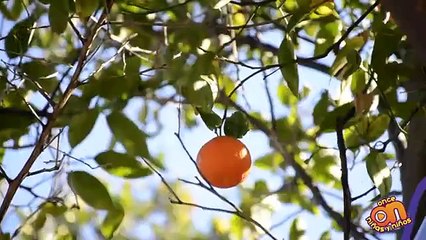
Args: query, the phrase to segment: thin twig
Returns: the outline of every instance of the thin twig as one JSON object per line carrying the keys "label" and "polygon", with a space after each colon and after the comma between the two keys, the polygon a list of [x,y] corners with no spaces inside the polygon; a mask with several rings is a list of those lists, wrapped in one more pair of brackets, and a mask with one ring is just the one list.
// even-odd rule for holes
{"label": "thin twig", "polygon": [[81,34],[72,21],[71,18],[68,21],[68,22],[75,33],[77,37],[81,43],[83,46],[85,41],[85,40],[82,36]]}
{"label": "thin twig", "polygon": [[0,173],[1,173],[3,178],[6,179],[6,180],[9,184],[12,180],[7,174],[6,172],[0,164]]}
{"label": "thin twig", "polygon": [[[183,141],[179,135],[175,133],[175,134],[184,150],[188,156],[195,166],[198,172],[207,184],[207,185],[200,181],[200,180],[197,176],[196,178],[198,182],[199,183],[192,182],[185,180],[183,180],[184,182],[199,186],[207,190],[212,193],[217,197],[229,205],[234,209],[234,211],[222,210],[222,212],[227,212],[235,215],[251,223],[252,223],[264,231],[264,233],[270,237],[272,239],[276,239],[265,227],[254,219],[249,216],[248,216],[238,208],[235,204],[219,193],[216,190],[208,181],[203,175],[200,170],[196,162],[192,156],[190,154],[183,142]],[[190,205],[193,206],[198,206],[203,209],[208,210],[215,210],[217,209],[211,208],[203,208],[202,206],[196,205]]]}

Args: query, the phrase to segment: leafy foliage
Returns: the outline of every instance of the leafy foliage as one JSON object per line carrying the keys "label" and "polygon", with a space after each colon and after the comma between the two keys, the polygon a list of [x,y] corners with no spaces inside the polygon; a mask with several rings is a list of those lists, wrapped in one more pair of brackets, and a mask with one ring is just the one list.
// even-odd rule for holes
{"label": "leafy foliage", "polygon": [[[336,125],[344,122],[343,131],[348,165],[362,164],[369,186],[362,186],[366,192],[372,186],[377,189],[352,206],[351,222],[361,227],[369,200],[386,196],[396,189],[390,164],[396,161],[390,144],[396,140],[391,127],[397,128],[397,137],[405,137],[408,124],[419,108],[419,101],[404,97],[400,90],[418,71],[417,63],[402,32],[383,10],[364,1],[279,0],[275,1],[207,1],[149,0],[145,1],[15,0],[0,2],[2,26],[0,33],[0,178],[4,186],[33,196],[26,207],[5,202],[12,214],[5,217],[19,220],[19,226],[0,234],[0,238],[45,239],[52,236],[56,239],[88,239],[100,237],[108,239],[140,239],[140,229],[146,227],[149,239],[260,239],[266,235],[272,238],[301,239],[312,234],[311,229],[304,227],[305,217],[290,214],[288,209],[296,209],[306,217],[307,222],[321,221],[320,234],[310,238],[327,240],[342,232],[343,227],[334,206],[343,203],[338,200],[328,202],[324,195],[342,195],[341,170],[342,163],[336,148]],[[252,173],[241,186],[232,190],[233,197],[202,184],[202,179],[180,179],[198,174],[187,167],[191,162],[187,154],[196,153],[194,146],[213,134],[233,136],[248,144],[253,158]],[[213,214],[202,219],[192,211],[199,208],[232,215]],[[17,178],[22,185],[11,184],[17,166],[25,166]],[[199,222],[206,222],[207,229],[199,229]],[[37,182],[42,176],[50,181],[42,184]],[[284,215],[291,215],[286,221],[276,221]],[[203,191],[185,188],[182,183]],[[368,235],[367,228],[358,233]]]}

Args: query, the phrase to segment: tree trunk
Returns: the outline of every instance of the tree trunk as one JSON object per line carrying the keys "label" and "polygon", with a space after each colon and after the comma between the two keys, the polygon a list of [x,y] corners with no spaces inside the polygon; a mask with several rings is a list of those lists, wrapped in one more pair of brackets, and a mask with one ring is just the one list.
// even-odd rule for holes
{"label": "tree trunk", "polygon": [[[407,147],[402,158],[401,177],[404,203],[408,207],[414,192],[418,184],[426,175],[426,115],[424,110],[420,109],[412,118],[409,124],[408,134]],[[424,89],[426,89],[426,79],[425,74],[421,70],[415,80],[411,80],[406,87],[405,87],[408,93],[408,101],[413,101],[418,102],[422,107],[424,102]],[[411,217],[416,219],[413,229],[413,233],[415,233],[419,227],[422,220],[426,214],[426,201],[418,204],[419,208],[416,215]]]}
{"label": "tree trunk", "polygon": [[[404,204],[408,207],[414,192],[418,184],[426,175],[426,115],[424,109],[425,104],[426,82],[426,72],[420,67],[415,77],[407,83],[406,89],[408,94],[408,101],[414,101],[420,103],[420,110],[414,115],[409,124],[407,147],[401,160],[402,164],[401,171],[401,178]],[[425,29],[426,23],[426,0],[382,0],[382,5],[386,10],[390,11],[392,17],[406,35],[415,52],[418,59],[419,66],[425,66],[426,60],[426,33]],[[416,233],[422,220],[426,214],[426,206],[425,197],[423,197],[416,215],[411,217],[417,220],[412,231],[412,237]]]}

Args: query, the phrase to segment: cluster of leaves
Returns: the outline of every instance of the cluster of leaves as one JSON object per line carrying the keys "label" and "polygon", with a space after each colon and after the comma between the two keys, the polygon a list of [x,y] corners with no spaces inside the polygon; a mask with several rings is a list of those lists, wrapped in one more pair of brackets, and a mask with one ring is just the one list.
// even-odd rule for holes
{"label": "cluster of leaves", "polygon": [[[383,149],[375,149],[374,143],[383,136],[391,121],[401,125],[409,120],[417,106],[414,102],[399,100],[397,90],[411,75],[413,68],[405,39],[394,23],[386,19],[386,14],[365,3],[353,0],[342,1],[339,9],[333,1],[311,0],[297,0],[252,2],[240,1],[168,1],[164,0],[138,1],[127,0],[115,1],[100,29],[94,29],[95,20],[106,7],[108,1],[60,0],[16,0],[9,3],[0,2],[0,11],[12,28],[0,40],[5,43],[1,58],[8,59],[0,64],[0,142],[5,146],[20,148],[23,139],[31,138],[28,144],[35,144],[30,131],[39,131],[49,119],[54,103],[62,97],[86,41],[85,36],[93,30],[98,33],[85,54],[84,72],[78,77],[79,87],[71,97],[55,123],[55,128],[66,129],[68,142],[71,149],[83,144],[100,118],[105,117],[112,136],[110,147],[92,158],[103,170],[113,176],[128,179],[145,178],[153,173],[139,162],[138,158],[150,159],[158,169],[164,169],[163,163],[150,153],[146,140],[156,134],[149,134],[145,127],[147,122],[158,122],[158,111],[167,103],[182,100],[180,111],[186,128],[194,127],[200,119],[207,128],[218,133],[241,138],[250,130],[263,132],[270,138],[271,146],[276,137],[280,145],[293,155],[294,161],[302,166],[315,184],[332,187],[336,192],[342,189],[340,180],[333,170],[339,164],[333,149],[319,145],[321,137],[335,131],[336,121],[352,111],[355,115],[344,125],[344,136],[347,147],[355,153],[365,146],[368,152],[363,161],[370,178],[383,197],[391,190],[391,175],[386,161],[394,158]],[[112,236],[127,213],[119,200],[115,199],[103,183],[87,171],[70,171],[66,176],[73,193],[94,209],[107,211],[100,229],[101,234],[108,238]],[[253,188],[244,189],[240,206],[249,216],[253,208],[267,196],[277,193],[280,203],[296,205],[313,214],[320,214],[319,208],[306,193],[307,187],[297,174],[286,174],[283,178],[283,189],[274,193],[263,180],[257,181]],[[242,108],[240,90],[244,83],[262,72],[265,80],[280,69],[283,81],[271,98],[278,99],[283,107],[289,110],[289,115],[276,117],[272,109],[268,120],[262,114]],[[330,76],[344,87],[349,86],[354,99],[343,103],[331,98],[328,91],[324,91],[312,110],[312,127],[303,126],[299,108],[310,96],[309,88],[301,87],[299,73],[301,66],[310,67]],[[271,147],[271,152],[255,161],[255,167],[277,175],[293,167],[291,162]],[[48,215],[58,217],[70,210],[60,205],[45,202],[33,223],[34,229],[41,230]],[[122,112],[134,99],[141,102],[139,123],[132,120]],[[276,46],[262,41],[257,35],[272,33],[282,34],[282,41]],[[296,218],[291,226],[289,239],[296,239],[304,234]],[[255,70],[243,80],[231,71],[234,67]],[[229,234],[241,235],[245,227],[236,223]],[[307,45],[312,46],[309,58],[299,56]],[[317,61],[334,54],[330,65]],[[374,97],[379,99],[378,109],[370,109]],[[359,222],[362,212],[358,211],[352,217]],[[325,232],[320,239],[330,239],[329,232]],[[340,232],[340,227],[334,222],[333,227]],[[368,27],[360,24],[363,20],[368,22]],[[32,95],[37,95],[36,99],[27,100]],[[125,152],[117,150],[117,146],[123,147]]]}

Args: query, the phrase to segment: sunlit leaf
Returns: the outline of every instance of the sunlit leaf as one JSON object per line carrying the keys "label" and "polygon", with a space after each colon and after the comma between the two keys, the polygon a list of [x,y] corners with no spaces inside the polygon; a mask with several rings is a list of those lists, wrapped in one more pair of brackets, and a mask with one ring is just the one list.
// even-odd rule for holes
{"label": "sunlit leaf", "polygon": [[297,104],[298,100],[297,97],[294,96],[288,87],[283,85],[279,85],[277,89],[277,95],[279,99],[280,99],[282,103],[287,105],[290,106]]}
{"label": "sunlit leaf", "polygon": [[377,139],[384,134],[387,129],[390,120],[389,116],[385,114],[382,114],[377,116],[363,116],[358,120],[356,124],[345,130],[344,134],[346,145],[350,148],[354,148],[359,146],[373,141]]}
{"label": "sunlit leaf", "polygon": [[385,133],[385,131],[386,131],[390,121],[390,117],[386,114],[379,114],[381,115],[371,117],[370,120],[369,128],[366,135],[368,140],[373,141],[375,140]]}
{"label": "sunlit leaf", "polygon": [[296,218],[292,223],[290,227],[289,239],[292,240],[301,240],[303,237],[305,233],[305,229],[302,227],[300,221],[302,221],[298,218]]}
{"label": "sunlit leaf", "polygon": [[347,76],[348,77],[359,68],[361,62],[361,58],[358,52],[362,46],[367,42],[368,32],[364,32],[358,36],[354,37],[350,39],[346,40],[345,45],[338,53],[331,67],[330,72],[331,74],[341,80],[346,80]]}
{"label": "sunlit leaf", "polygon": [[243,239],[243,232],[245,225],[242,219],[234,215],[232,217],[231,215],[230,226],[230,231],[232,235],[236,239]]}
{"label": "sunlit leaf", "polygon": [[296,11],[293,15],[292,14],[288,22],[287,29],[288,33],[289,32],[294,29],[297,25],[299,23],[303,21],[309,15],[309,11],[302,9],[304,10],[300,10]]}
{"label": "sunlit leaf", "polygon": [[115,232],[121,224],[125,214],[123,207],[120,203],[120,202],[116,201],[115,203],[114,201],[114,208],[108,211],[108,212],[102,223],[101,228],[101,232],[103,236],[107,239],[111,239],[113,236]]}
{"label": "sunlit leaf", "polygon": [[316,42],[314,54],[317,55],[323,54],[332,44],[334,44],[335,40],[339,35],[340,34],[341,22],[339,21],[333,21],[322,25],[316,37]]}
{"label": "sunlit leaf", "polygon": [[359,69],[353,73],[351,77],[351,90],[354,95],[357,94],[361,93],[365,90],[367,83],[367,74],[364,70],[360,69]]}
{"label": "sunlit leaf", "polygon": [[0,148],[0,165],[3,161],[3,158],[5,153],[5,149],[4,148]]}
{"label": "sunlit leaf", "polygon": [[259,158],[254,161],[254,165],[259,168],[265,170],[272,171],[276,170],[283,161],[283,159],[281,155],[274,153],[269,153],[271,154],[267,154]]}
{"label": "sunlit leaf", "polygon": [[391,188],[392,184],[392,180],[390,170],[386,163],[387,158],[382,154],[376,151],[371,151],[368,156],[365,157],[367,171],[370,177],[374,184],[379,190],[382,197],[386,196],[389,192]]}
{"label": "sunlit leaf", "polygon": [[340,180],[338,175],[335,174],[337,173],[332,172],[333,168],[333,167],[337,166],[337,161],[334,155],[327,155],[325,151],[321,151],[313,155],[311,162],[310,160],[309,162],[311,166],[311,174],[313,179],[318,182],[321,182],[330,186],[330,185],[334,187],[339,189]]}
{"label": "sunlit leaf", "polygon": [[215,89],[216,84],[214,81],[207,78],[204,78],[188,84],[182,87],[182,93],[185,98],[196,108],[200,108],[202,110],[207,112],[211,110],[213,106],[214,100],[217,93],[217,89]]}
{"label": "sunlit leaf", "polygon": [[326,231],[322,233],[319,240],[331,240],[331,235],[329,231]]}
{"label": "sunlit leaf", "polygon": [[214,9],[219,9],[227,5],[231,0],[220,0],[215,4]]}

